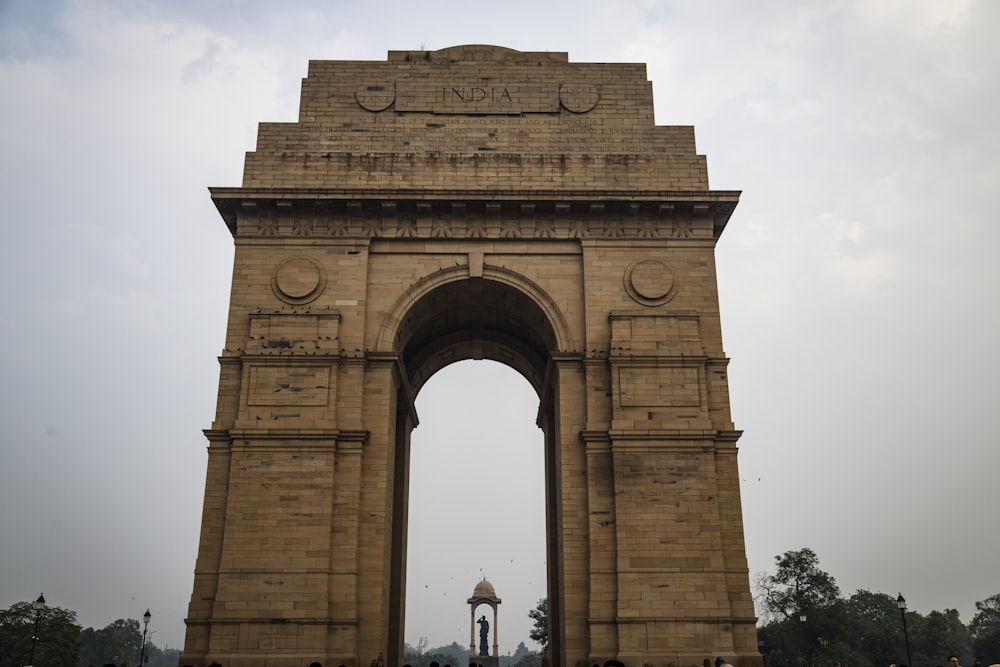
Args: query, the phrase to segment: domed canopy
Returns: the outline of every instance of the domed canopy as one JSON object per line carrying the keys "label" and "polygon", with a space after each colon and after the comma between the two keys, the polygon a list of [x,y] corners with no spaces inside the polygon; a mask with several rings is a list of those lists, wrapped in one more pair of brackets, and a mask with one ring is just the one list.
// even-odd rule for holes
{"label": "domed canopy", "polygon": [[485,579],[478,583],[474,590],[473,597],[496,597],[495,589],[491,582]]}
{"label": "domed canopy", "polygon": [[467,602],[471,603],[483,601],[488,601],[496,603],[500,603],[500,600],[496,595],[495,589],[492,583],[484,578],[475,587],[472,597],[469,598]]}

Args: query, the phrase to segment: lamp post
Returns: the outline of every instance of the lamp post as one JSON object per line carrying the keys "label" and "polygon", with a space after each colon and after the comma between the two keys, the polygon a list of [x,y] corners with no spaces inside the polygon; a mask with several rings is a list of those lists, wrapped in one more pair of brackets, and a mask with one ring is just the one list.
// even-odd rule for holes
{"label": "lamp post", "polygon": [[35,618],[34,627],[32,635],[32,641],[29,659],[28,663],[30,667],[33,663],[35,647],[38,637],[38,631],[41,614],[45,606],[45,600],[43,594],[40,594],[37,600],[32,605],[36,613]]}
{"label": "lamp post", "polygon": [[902,620],[906,650],[908,667],[913,667],[910,652],[910,645],[909,643],[905,615],[907,608],[905,599],[900,592],[897,601],[897,605],[900,611]]}
{"label": "lamp post", "polygon": [[151,614],[148,608],[143,617],[144,624],[141,649],[139,665],[138,667],[143,667],[145,657],[144,653],[147,635],[147,631],[148,625],[151,619]]}
{"label": "lamp post", "polygon": [[800,630],[800,650],[801,654],[800,659],[808,663],[806,644],[807,644],[806,639],[805,624],[807,620],[807,615],[804,609],[799,612]]}

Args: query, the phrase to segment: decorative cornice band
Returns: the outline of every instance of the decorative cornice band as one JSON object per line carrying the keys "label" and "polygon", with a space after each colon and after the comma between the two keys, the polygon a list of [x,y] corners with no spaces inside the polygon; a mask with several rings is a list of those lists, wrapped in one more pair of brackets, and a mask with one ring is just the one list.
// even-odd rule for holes
{"label": "decorative cornice band", "polygon": [[692,241],[717,239],[735,209],[740,193],[733,191],[597,192],[516,192],[472,191],[436,192],[397,190],[390,192],[311,189],[211,188],[212,199],[233,235],[241,238],[270,237],[345,239],[570,239]]}

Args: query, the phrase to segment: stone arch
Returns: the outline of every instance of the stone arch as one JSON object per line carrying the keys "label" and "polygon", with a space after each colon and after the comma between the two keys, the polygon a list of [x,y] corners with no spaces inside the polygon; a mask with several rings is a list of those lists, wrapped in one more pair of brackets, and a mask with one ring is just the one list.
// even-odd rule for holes
{"label": "stone arch", "polygon": [[297,123],[262,123],[240,187],[211,188],[212,198],[235,240],[233,281],[215,417],[210,428],[202,529],[181,663],[203,665],[215,661],[236,667],[293,667],[311,662],[359,667],[384,654],[386,664],[400,665],[403,638],[409,435],[418,420],[412,398],[433,372],[461,358],[494,358],[522,372],[539,394],[538,424],[545,438],[546,541],[552,666],[620,661],[628,666],[700,663],[705,655],[727,655],[743,667],[759,665],[740,506],[736,429],[731,420],[713,251],[739,199],[739,192],[709,190],[706,160],[696,150],[693,127],[654,125],[652,91],[643,64],[572,63],[566,54],[469,45],[434,51],[391,51],[386,62],[310,61]]}
{"label": "stone arch", "polygon": [[[469,293],[487,291],[497,294],[506,286],[506,301],[515,301],[522,297],[529,313],[516,313],[503,310],[504,295],[499,297],[497,314],[505,314],[534,328],[534,352],[545,357],[544,352],[571,351],[577,348],[565,316],[553,298],[543,288],[527,277],[506,267],[485,263],[480,277],[471,277],[467,266],[446,267],[425,276],[405,291],[383,317],[376,337],[375,351],[406,354],[411,345],[415,326],[421,326],[424,322],[413,323],[413,319],[421,320],[427,312],[441,312],[435,305],[435,295],[454,294],[459,287],[467,288]],[[546,367],[539,357],[534,364],[524,357],[533,356],[518,341],[510,325],[517,326],[517,322],[509,322],[493,328],[494,337],[482,341],[489,344],[478,350],[462,350],[475,343],[463,335],[453,336],[453,343],[443,343],[439,363],[414,374],[412,364],[406,364],[414,393],[437,370],[451,362],[466,358],[487,358],[506,363],[523,374],[539,392]],[[441,298],[453,308],[460,302]]]}

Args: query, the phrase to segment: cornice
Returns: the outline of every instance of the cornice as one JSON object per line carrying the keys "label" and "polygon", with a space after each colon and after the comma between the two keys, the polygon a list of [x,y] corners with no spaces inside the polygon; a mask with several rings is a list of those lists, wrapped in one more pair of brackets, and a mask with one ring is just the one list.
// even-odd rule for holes
{"label": "cornice", "polygon": [[213,201],[233,236],[346,239],[529,239],[656,240],[680,241],[718,239],[738,203],[740,191],[684,191],[458,190],[452,191],[331,189],[225,188],[209,188]]}
{"label": "cornice", "polygon": [[[703,447],[706,443],[727,444],[734,444],[742,434],[742,430],[662,429],[638,430],[611,429],[606,432],[616,449],[630,446],[647,447],[649,443],[688,443],[689,447]],[[599,431],[592,431],[589,436],[591,440],[596,439]]]}

